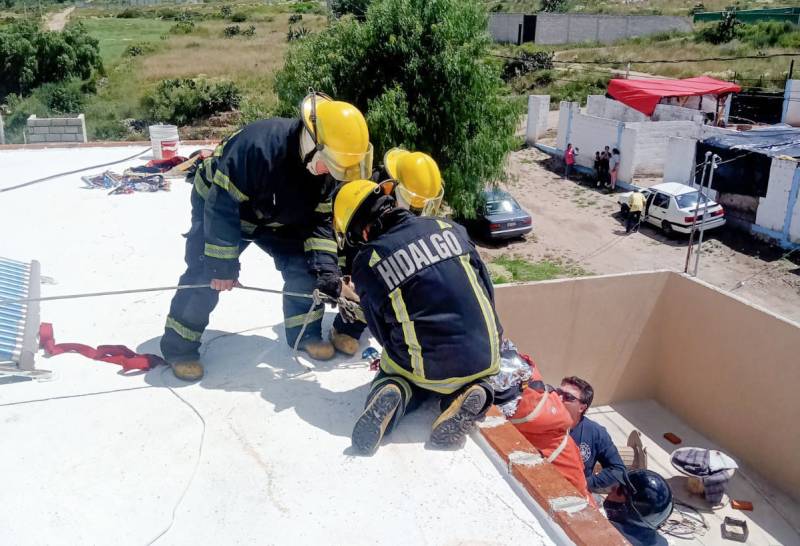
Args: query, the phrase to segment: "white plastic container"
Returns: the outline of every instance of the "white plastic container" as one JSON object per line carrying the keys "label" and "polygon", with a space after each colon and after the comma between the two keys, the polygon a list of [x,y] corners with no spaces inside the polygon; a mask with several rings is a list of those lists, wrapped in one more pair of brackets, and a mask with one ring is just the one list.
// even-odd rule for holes
{"label": "white plastic container", "polygon": [[169,159],[177,155],[179,143],[179,138],[177,126],[173,125],[168,125],[161,124],[149,126],[149,131],[154,159]]}

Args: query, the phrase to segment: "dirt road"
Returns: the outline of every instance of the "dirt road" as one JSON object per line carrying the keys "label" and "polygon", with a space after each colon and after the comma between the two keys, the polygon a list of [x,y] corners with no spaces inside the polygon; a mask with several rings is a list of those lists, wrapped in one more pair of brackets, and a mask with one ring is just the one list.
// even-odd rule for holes
{"label": "dirt road", "polygon": [[70,14],[74,11],[75,7],[73,6],[51,14],[46,18],[45,27],[48,31],[58,31],[63,30],[69,18]]}
{"label": "dirt road", "polygon": [[[665,269],[683,271],[687,247],[687,238],[665,239],[654,227],[643,226],[639,233],[626,235],[614,196],[606,194],[592,187],[563,179],[546,168],[549,163],[548,156],[533,148],[511,154],[507,170],[509,181],[505,186],[533,216],[534,235],[523,241],[480,249],[485,258],[501,254],[515,254],[537,260],[556,258],[574,262],[595,274],[606,274],[642,270]],[[794,262],[780,258],[784,252],[755,241],[750,236],[727,228],[706,234],[698,277],[725,290],[735,289],[733,293],[800,323],[800,250],[793,255]]]}

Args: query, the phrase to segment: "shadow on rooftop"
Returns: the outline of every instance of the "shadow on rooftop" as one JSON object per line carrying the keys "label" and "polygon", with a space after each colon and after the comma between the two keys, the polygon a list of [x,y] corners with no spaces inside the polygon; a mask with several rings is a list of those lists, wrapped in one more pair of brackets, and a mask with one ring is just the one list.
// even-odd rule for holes
{"label": "shadow on rooftop", "polygon": [[[283,335],[282,326],[265,326],[242,332],[228,333],[209,329],[204,333],[200,356],[205,368],[205,375],[197,384],[204,389],[234,392],[258,392],[269,405],[265,405],[265,412],[280,412],[291,409],[306,423],[335,436],[350,437],[353,426],[362,410],[369,391],[369,382],[372,377],[365,362],[341,356],[327,362],[314,362],[314,371],[308,372],[295,361]],[[383,443],[427,443],[430,427],[435,417],[431,402],[407,416]],[[339,369],[364,369],[364,383],[356,387],[339,391],[330,390],[324,386],[326,375]],[[170,387],[178,389],[192,385],[174,377],[171,373],[156,368],[145,375],[145,381],[155,387]],[[141,343],[136,352],[160,354],[160,336]],[[269,332],[271,338],[248,332]]]}

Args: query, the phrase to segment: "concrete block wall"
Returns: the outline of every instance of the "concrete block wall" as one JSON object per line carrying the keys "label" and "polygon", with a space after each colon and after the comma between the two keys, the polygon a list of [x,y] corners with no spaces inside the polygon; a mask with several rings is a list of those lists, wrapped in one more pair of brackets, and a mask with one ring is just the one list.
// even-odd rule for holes
{"label": "concrete block wall", "polygon": [[782,122],[796,127],[800,127],[800,80],[788,80],[785,87],[784,100],[782,115]]}
{"label": "concrete block wall", "polygon": [[593,116],[609,119],[628,122],[636,122],[645,121],[649,119],[646,115],[620,102],[601,95],[592,95],[587,98],[587,104],[586,113]]}
{"label": "concrete block wall", "polygon": [[669,137],[667,140],[667,146],[666,157],[670,159],[665,162],[663,178],[664,182],[678,182],[686,184],[692,184],[694,179],[695,157],[697,140],[693,139],[677,137]]}
{"label": "concrete block wall", "polygon": [[556,148],[564,150],[566,147],[571,129],[572,120],[576,115],[580,115],[580,107],[579,103],[573,102],[561,101],[559,111],[559,119],[557,131]]}
{"label": "concrete block wall", "polygon": [[56,118],[38,118],[34,115],[30,116],[27,121],[27,143],[50,143],[52,142],[63,143],[87,142],[87,137],[84,114],[81,114],[76,117]]}
{"label": "concrete block wall", "polygon": [[[798,163],[793,160],[773,158],[770,168],[770,175],[766,197],[760,197],[756,217],[756,224],[771,231],[783,233],[795,178],[798,172]],[[793,235],[795,240],[800,242],[800,215],[795,198],[794,207],[788,216],[791,222],[789,226],[789,235]]]}
{"label": "concrete block wall", "polygon": [[5,139],[4,124],[2,114],[0,114],[0,145],[5,144]]}
{"label": "concrete block wall", "polygon": [[493,14],[489,19],[489,32],[495,42],[502,43],[518,43],[519,35],[519,27],[523,24],[524,18],[524,14],[515,13],[511,14],[499,14]]}
{"label": "concrete block wall", "polygon": [[652,122],[630,123],[626,124],[627,127],[637,130],[637,137],[634,154],[635,158],[634,170],[636,174],[663,175],[665,160],[667,156],[667,143],[669,137],[678,137],[698,139],[702,125],[688,121],[666,121],[662,122]]}
{"label": "concrete block wall", "polygon": [[703,123],[705,116],[696,110],[672,105],[661,104],[657,105],[651,118],[652,121],[678,121],[682,120],[689,121],[693,121],[699,123]]}
{"label": "concrete block wall", "polygon": [[531,145],[544,135],[548,127],[548,120],[550,100],[550,95],[528,95],[528,111],[526,133],[526,140],[527,144]]}
{"label": "concrete block wall", "polygon": [[684,31],[689,31],[693,28],[690,19],[685,17],[659,16],[624,16],[581,14],[541,14],[537,14],[536,25],[535,42],[539,44],[555,44],[587,42],[611,43],[624,38],[649,35],[673,30]]}

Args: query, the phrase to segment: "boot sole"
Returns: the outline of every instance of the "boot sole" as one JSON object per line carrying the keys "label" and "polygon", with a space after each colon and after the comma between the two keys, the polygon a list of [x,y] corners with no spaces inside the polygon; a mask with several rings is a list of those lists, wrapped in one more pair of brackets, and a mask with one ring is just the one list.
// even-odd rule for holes
{"label": "boot sole", "polygon": [[437,446],[452,446],[460,443],[472,429],[486,402],[486,392],[480,387],[474,387],[468,390],[460,407],[454,403],[442,414],[434,425],[430,438],[432,443]]}
{"label": "boot sole", "polygon": [[399,388],[392,386],[383,389],[375,396],[359,418],[354,427],[352,435],[352,445],[361,455],[372,455],[377,449],[388,425],[395,413],[401,401],[401,394]]}

